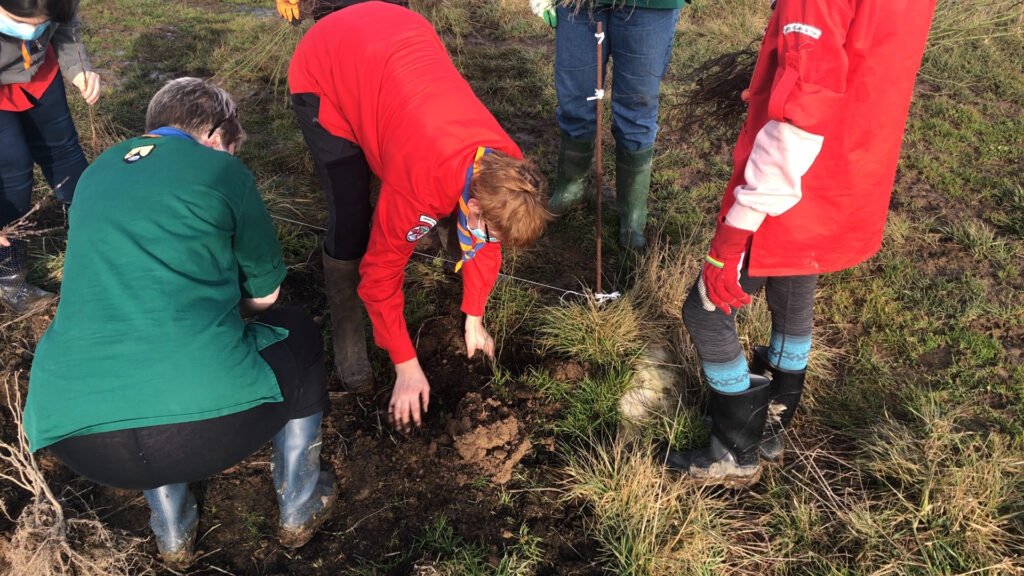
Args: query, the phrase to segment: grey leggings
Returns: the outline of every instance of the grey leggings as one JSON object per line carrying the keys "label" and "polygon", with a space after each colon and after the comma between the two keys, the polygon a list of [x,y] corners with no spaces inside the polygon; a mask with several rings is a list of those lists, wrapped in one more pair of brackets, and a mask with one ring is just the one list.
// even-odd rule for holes
{"label": "grey leggings", "polygon": [[[755,295],[763,286],[771,314],[772,333],[787,336],[810,336],[812,331],[814,298],[818,275],[762,277],[750,277],[745,266],[741,272],[740,285],[747,294]],[[695,283],[688,296],[683,308],[684,322],[704,363],[725,363],[733,361],[743,353],[736,330],[735,313],[728,315],[717,309],[710,312],[703,308],[701,298]]]}

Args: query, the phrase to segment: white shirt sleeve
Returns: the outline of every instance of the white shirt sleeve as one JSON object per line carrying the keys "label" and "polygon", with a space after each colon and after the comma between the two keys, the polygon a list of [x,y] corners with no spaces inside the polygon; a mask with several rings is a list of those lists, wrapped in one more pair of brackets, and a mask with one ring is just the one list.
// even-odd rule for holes
{"label": "white shirt sleeve", "polygon": [[727,214],[726,221],[734,227],[756,231],[767,216],[778,216],[797,204],[802,196],[801,180],[820,153],[824,137],[807,132],[791,124],[771,120],[757,134],[744,173],[746,184],[737,187],[734,191],[736,201]]}

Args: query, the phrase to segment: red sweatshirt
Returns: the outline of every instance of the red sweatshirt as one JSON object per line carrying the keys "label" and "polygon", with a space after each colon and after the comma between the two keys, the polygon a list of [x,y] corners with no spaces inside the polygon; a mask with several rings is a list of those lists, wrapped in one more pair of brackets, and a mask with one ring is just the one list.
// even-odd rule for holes
{"label": "red sweatshirt", "polygon": [[728,186],[720,214],[739,227],[755,230],[749,255],[751,276],[805,275],[832,272],[858,264],[879,251],[916,75],[922,58],[936,0],[779,0],[766,32],[750,88],[749,114],[734,151],[734,174]]}
{"label": "red sweatshirt", "polygon": [[[319,123],[332,134],[359,144],[382,185],[373,218],[368,249],[360,267],[361,279],[359,290],[373,324],[376,344],[388,351],[393,362],[400,363],[416,357],[404,317],[403,272],[418,239],[456,209],[477,147],[487,147],[521,159],[522,153],[458,73],[431,24],[421,16],[397,5],[369,2],[351,6],[322,19],[307,32],[294,53],[289,70],[290,93],[312,93],[320,97]],[[461,311],[472,316],[481,316],[501,266],[501,245],[492,243],[479,250],[474,258],[462,267],[464,290]]]}

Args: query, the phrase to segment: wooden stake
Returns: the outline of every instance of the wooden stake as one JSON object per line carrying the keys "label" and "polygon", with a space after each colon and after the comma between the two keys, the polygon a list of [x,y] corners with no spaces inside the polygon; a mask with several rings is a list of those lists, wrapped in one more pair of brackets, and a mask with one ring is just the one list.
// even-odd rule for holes
{"label": "wooden stake", "polygon": [[597,22],[597,83],[595,95],[596,109],[595,167],[596,221],[596,273],[595,294],[602,293],[602,184],[602,114],[603,104],[602,100],[603,78],[603,43],[604,35],[602,22]]}

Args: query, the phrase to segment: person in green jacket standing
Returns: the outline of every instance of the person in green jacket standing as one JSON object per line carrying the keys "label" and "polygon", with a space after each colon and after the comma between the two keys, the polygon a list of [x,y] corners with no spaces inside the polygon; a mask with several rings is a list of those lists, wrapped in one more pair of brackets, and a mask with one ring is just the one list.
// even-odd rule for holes
{"label": "person in green jacket standing", "polygon": [[645,229],[655,141],[658,130],[659,95],[661,82],[670,61],[676,24],[686,0],[530,0],[532,10],[556,30],[555,83],[558,105],[556,117],[561,133],[556,183],[549,210],[559,216],[583,199],[585,177],[591,168],[596,130],[596,108],[593,99],[597,85],[596,26],[600,21],[604,27],[603,67],[611,58],[614,68],[611,90],[612,129],[616,145],[616,195],[620,222],[619,241],[625,248],[640,250],[646,246]]}

